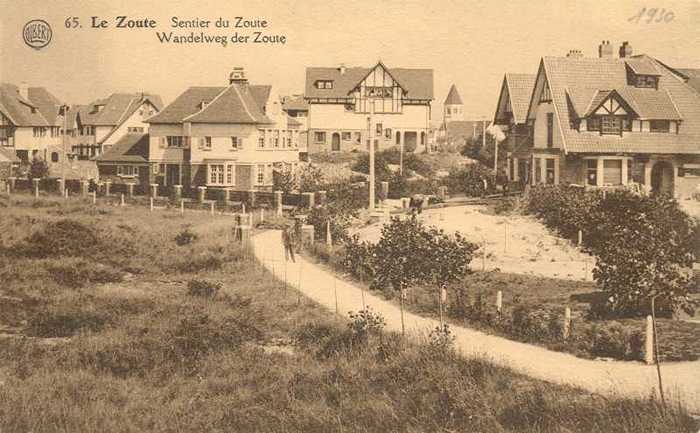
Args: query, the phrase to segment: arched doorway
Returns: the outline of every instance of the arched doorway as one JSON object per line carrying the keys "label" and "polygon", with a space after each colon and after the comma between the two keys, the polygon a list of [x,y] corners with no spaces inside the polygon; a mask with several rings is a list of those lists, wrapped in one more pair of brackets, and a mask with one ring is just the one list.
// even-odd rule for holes
{"label": "arched doorway", "polygon": [[340,134],[336,132],[332,134],[332,151],[340,151]]}
{"label": "arched doorway", "polygon": [[664,161],[659,161],[654,164],[651,173],[651,184],[652,192],[657,193],[663,193],[673,195],[674,191],[674,167],[670,162]]}

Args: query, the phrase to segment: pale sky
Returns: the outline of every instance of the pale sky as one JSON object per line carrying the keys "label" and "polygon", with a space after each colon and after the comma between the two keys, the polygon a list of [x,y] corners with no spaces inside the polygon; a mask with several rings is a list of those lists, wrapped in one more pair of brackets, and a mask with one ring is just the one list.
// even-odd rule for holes
{"label": "pale sky", "polygon": [[[526,0],[496,1],[467,0],[396,1],[358,0],[256,1],[219,0],[197,1],[129,1],[0,0],[0,81],[43,86],[67,103],[86,103],[114,92],[143,91],[160,94],[167,104],[188,87],[224,85],[233,66],[244,66],[252,83],[274,85],[281,95],[303,92],[306,66],[372,66],[380,59],[389,67],[433,68],[434,72],[434,120],[441,117],[441,105],[452,82],[458,86],[468,118],[492,118],[504,72],[535,73],[542,55],[564,55],[571,49],[581,49],[585,56],[597,56],[597,47],[601,40],[610,40],[616,52],[621,41],[629,41],[635,53],[647,53],[672,66],[700,68],[700,0],[644,2],[575,0],[565,1]],[[172,16],[216,20],[219,16],[232,20],[236,15],[269,20],[268,33],[287,35],[287,45],[161,45],[155,31],[183,33],[198,29],[170,29]],[[53,28],[53,40],[48,47],[35,51],[24,44],[21,35],[23,25],[31,19],[45,19]],[[158,29],[90,29],[90,16],[95,15],[113,22],[118,15],[158,20]],[[629,22],[645,6],[672,11],[673,20],[659,23]],[[84,28],[65,29],[65,19],[77,15]],[[209,29],[208,33],[229,35],[239,29]]]}

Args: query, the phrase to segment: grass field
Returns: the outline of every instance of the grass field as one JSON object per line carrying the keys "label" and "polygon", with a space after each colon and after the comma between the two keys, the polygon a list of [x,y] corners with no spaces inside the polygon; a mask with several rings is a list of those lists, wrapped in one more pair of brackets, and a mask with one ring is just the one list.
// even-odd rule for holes
{"label": "grass field", "polygon": [[402,343],[396,334],[382,333],[366,335],[350,329],[346,318],[336,318],[270,278],[242,247],[230,241],[230,219],[194,213],[149,212],[141,208],[106,207],[77,202],[61,203],[48,199],[37,202],[16,197],[12,205],[0,199],[0,324],[5,332],[0,340],[0,431],[5,432],[255,432],[481,431],[486,432],[693,432],[698,428],[682,407],[663,408],[657,400],[608,399],[577,390],[533,380],[480,360],[464,360],[447,348],[426,344]]}

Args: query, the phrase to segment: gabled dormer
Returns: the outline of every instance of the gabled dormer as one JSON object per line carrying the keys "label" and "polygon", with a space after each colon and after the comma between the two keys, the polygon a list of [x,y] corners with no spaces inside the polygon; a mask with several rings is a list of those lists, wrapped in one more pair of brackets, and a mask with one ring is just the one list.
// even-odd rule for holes
{"label": "gabled dormer", "polygon": [[586,121],[586,130],[598,132],[602,135],[622,135],[623,131],[632,131],[632,120],[639,116],[616,90],[599,90],[593,97],[584,116]]}
{"label": "gabled dormer", "polygon": [[654,65],[649,61],[643,58],[634,57],[625,60],[625,64],[627,73],[627,84],[639,88],[658,89],[660,74]]}
{"label": "gabled dormer", "polygon": [[373,104],[375,113],[402,113],[402,100],[405,90],[399,82],[382,62],[378,62],[357,84],[352,92],[355,100],[354,111],[358,113],[367,113],[371,111],[371,104]]}

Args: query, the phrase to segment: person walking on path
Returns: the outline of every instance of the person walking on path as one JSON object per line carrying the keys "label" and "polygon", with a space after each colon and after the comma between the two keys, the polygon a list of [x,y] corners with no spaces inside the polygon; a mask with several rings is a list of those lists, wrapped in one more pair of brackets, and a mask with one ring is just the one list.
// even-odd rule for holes
{"label": "person walking on path", "polygon": [[289,262],[290,256],[293,263],[295,263],[294,248],[294,236],[291,232],[290,227],[286,227],[282,232],[282,238],[284,246],[285,254],[285,260]]}

